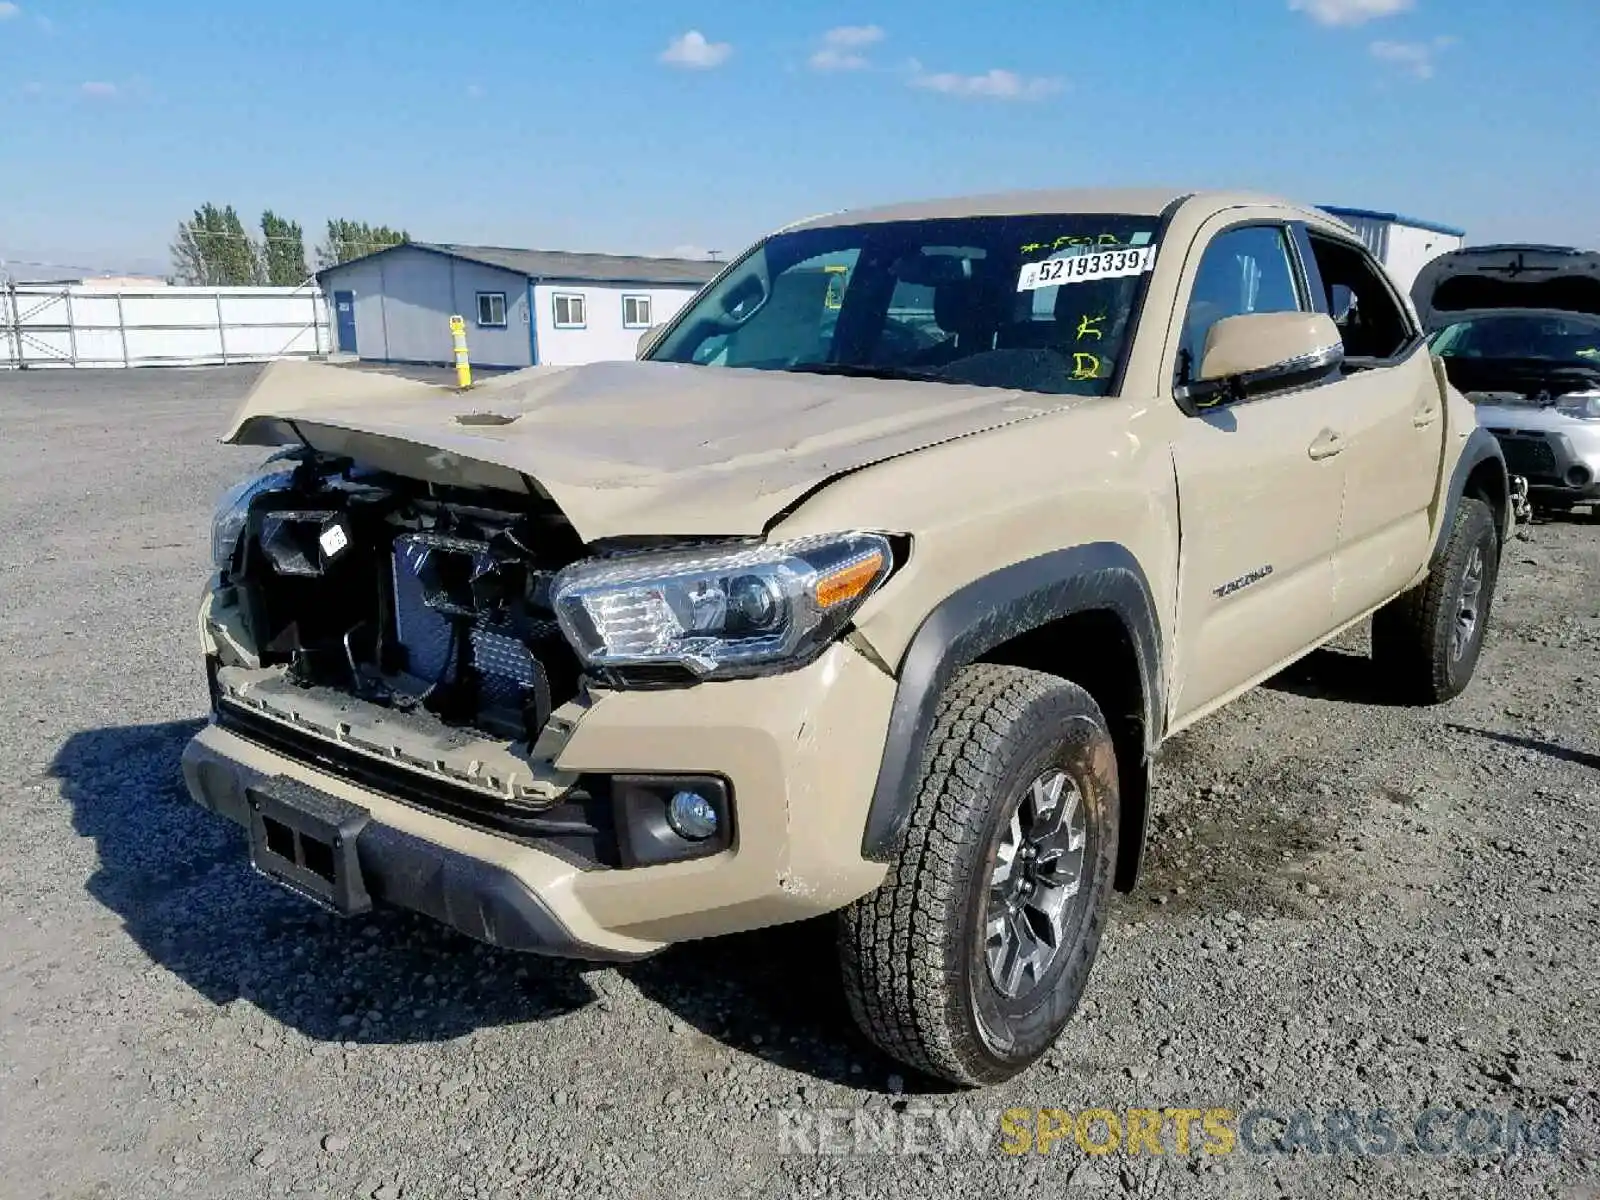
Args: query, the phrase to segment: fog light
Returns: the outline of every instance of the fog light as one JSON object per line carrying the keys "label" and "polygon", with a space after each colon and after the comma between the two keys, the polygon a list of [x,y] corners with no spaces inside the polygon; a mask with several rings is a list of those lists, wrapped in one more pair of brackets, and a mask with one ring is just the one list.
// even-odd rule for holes
{"label": "fog light", "polygon": [[1581,465],[1573,465],[1566,473],[1565,480],[1569,487],[1585,487],[1591,480],[1591,475],[1588,469]]}
{"label": "fog light", "polygon": [[685,839],[697,841],[705,840],[715,834],[718,828],[718,817],[715,807],[709,800],[695,792],[679,791],[672,796],[667,808],[667,820],[673,831]]}

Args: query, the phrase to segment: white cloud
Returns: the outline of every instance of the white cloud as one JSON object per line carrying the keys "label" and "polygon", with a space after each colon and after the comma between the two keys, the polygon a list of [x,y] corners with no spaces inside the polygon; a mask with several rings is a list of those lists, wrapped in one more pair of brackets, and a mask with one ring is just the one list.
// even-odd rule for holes
{"label": "white cloud", "polygon": [[1436,57],[1439,51],[1451,45],[1455,39],[1441,36],[1426,42],[1403,42],[1383,40],[1374,41],[1369,46],[1369,51],[1373,57],[1405,73],[1424,80],[1432,78],[1436,72]]}
{"label": "white cloud", "polygon": [[82,84],[80,90],[84,96],[95,99],[108,99],[117,97],[119,90],[116,84],[105,81],[87,81]]}
{"label": "white cloud", "polygon": [[995,68],[981,74],[967,75],[955,73],[929,73],[914,63],[909,81],[911,86],[957,97],[1009,101],[1038,100],[1060,91],[1064,85],[1060,79],[1044,77],[1025,77],[1013,71]]}
{"label": "white cloud", "polygon": [[860,70],[869,66],[870,62],[863,51],[883,40],[886,32],[876,25],[834,27],[823,35],[821,47],[810,57],[809,64],[814,70],[825,71]]}
{"label": "white cloud", "polygon": [[672,66],[690,69],[712,69],[724,63],[732,54],[733,48],[729,42],[710,42],[699,30],[691,30],[672,40],[659,57],[659,61]]}
{"label": "white cloud", "polygon": [[1413,7],[1414,0],[1288,0],[1288,7],[1294,11],[1305,12],[1316,22],[1325,26],[1355,26],[1377,19],[1394,15]]}
{"label": "white cloud", "polygon": [[5,20],[14,18],[20,15],[22,10],[19,5],[8,0],[0,0],[0,20]]}

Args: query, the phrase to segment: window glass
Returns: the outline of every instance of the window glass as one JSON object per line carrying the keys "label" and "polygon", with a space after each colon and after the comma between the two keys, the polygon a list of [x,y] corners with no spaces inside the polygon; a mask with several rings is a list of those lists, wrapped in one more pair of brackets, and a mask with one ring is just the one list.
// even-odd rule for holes
{"label": "window glass", "polygon": [[651,301],[649,296],[624,296],[622,300],[623,312],[623,323],[626,328],[648,328],[651,323]]}
{"label": "window glass", "polygon": [[1284,228],[1276,226],[1248,226],[1227,231],[1215,237],[1204,252],[1186,311],[1178,368],[1179,383],[1187,382],[1200,372],[1206,336],[1213,325],[1224,318],[1254,313],[1291,312],[1304,310]]}
{"label": "window glass", "polygon": [[1502,313],[1471,319],[1448,326],[1433,337],[1432,350],[1442,357],[1547,362],[1593,367],[1600,366],[1600,318],[1568,313]]}
{"label": "window glass", "polygon": [[1382,276],[1382,270],[1366,251],[1350,244],[1312,235],[1309,240],[1326,295],[1328,310],[1340,332],[1346,358],[1388,358],[1400,353],[1415,336],[1414,324]]}
{"label": "window glass", "polygon": [[651,359],[705,365],[902,378],[1050,393],[1105,395],[1111,390],[1136,324],[1143,280],[1156,261],[1159,218],[1151,214],[1044,214],[943,218],[818,227],[778,234],[758,245],[692,304],[651,351]]}
{"label": "window glass", "polygon": [[556,294],[554,298],[554,320],[556,328],[581,328],[586,324],[584,296],[576,294]]}
{"label": "window glass", "polygon": [[477,323],[481,326],[504,326],[506,322],[506,298],[504,293],[477,293],[478,312]]}

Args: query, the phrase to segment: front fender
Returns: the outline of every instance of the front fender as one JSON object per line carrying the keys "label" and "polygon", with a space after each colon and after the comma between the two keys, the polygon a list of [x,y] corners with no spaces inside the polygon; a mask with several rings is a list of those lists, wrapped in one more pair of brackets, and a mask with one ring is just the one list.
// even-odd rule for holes
{"label": "front fender", "polygon": [[1477,425],[1470,432],[1445,484],[1430,565],[1438,564],[1443,555],[1461,498],[1476,474],[1475,487],[1489,490],[1488,498],[1495,508],[1500,528],[1502,548],[1511,536],[1514,520],[1510,493],[1509,474],[1499,442],[1489,430]]}
{"label": "front fender", "polygon": [[[1139,665],[1147,753],[1159,739],[1164,706],[1159,625],[1149,583],[1137,559],[1123,545],[1101,542],[1049,552],[1006,567],[967,584],[938,604],[921,623],[903,656],[881,764],[863,836],[862,851],[867,860],[888,861],[900,848],[909,820],[915,784],[942,693],[956,672],[1009,640],[1067,615],[1098,610],[1113,612],[1128,631]],[[1143,840],[1143,828],[1129,831]]]}

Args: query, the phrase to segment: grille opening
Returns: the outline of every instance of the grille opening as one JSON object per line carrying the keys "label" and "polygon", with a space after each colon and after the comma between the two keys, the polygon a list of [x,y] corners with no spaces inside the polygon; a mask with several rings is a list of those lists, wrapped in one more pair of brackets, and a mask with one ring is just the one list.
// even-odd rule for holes
{"label": "grille opening", "polygon": [[335,876],[334,855],[332,846],[312,837],[301,835],[301,843],[304,867],[314,874],[330,883],[334,882]]}
{"label": "grille opening", "polygon": [[294,833],[289,827],[271,818],[263,818],[267,847],[269,851],[290,862],[295,862]]}
{"label": "grille opening", "polygon": [[[583,553],[582,543],[553,506],[529,496],[459,493],[333,463],[297,491],[263,494],[251,509],[237,576],[245,620],[266,665],[287,665],[292,682],[335,688],[370,703],[405,710],[421,706],[447,722],[512,742],[534,742],[554,709],[578,693],[582,672],[548,605],[553,574]],[[263,539],[270,531],[301,527],[339,531],[317,553],[286,557]]]}

